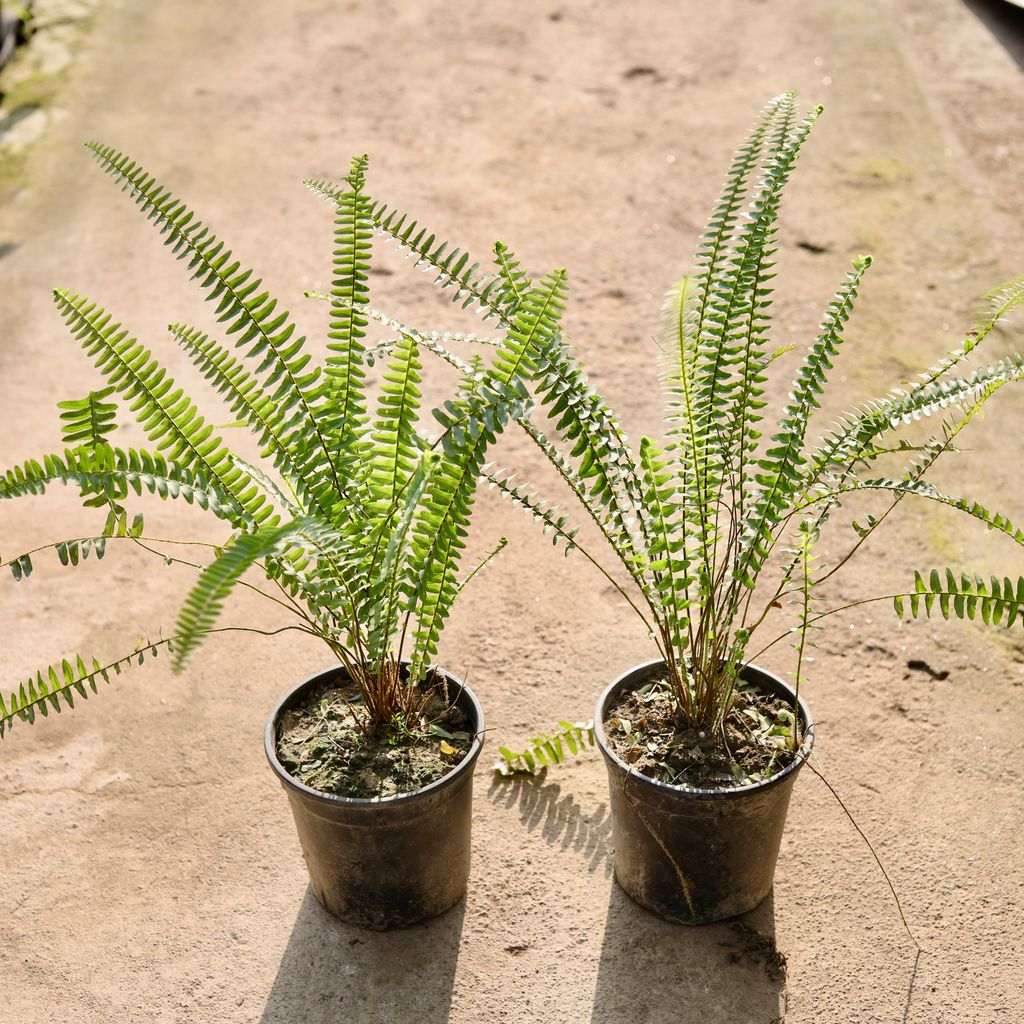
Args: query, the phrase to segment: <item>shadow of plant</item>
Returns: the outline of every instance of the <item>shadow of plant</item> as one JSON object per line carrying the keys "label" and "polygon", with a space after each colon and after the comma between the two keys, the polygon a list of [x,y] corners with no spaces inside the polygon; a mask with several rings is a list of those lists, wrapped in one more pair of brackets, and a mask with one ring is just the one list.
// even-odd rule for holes
{"label": "shadow of plant", "polygon": [[573,851],[583,859],[591,873],[601,870],[606,878],[612,875],[611,823],[607,805],[602,802],[593,812],[585,813],[571,793],[563,795],[559,783],[544,782],[543,776],[533,777],[517,775],[509,779],[493,777],[488,793],[489,800],[495,805],[518,810],[521,824],[531,833],[539,832],[541,838],[550,845]]}
{"label": "shadow of plant", "polygon": [[786,999],[785,958],[775,947],[773,902],[771,894],[756,910],[733,921],[695,927],[665,923],[632,902],[616,884],[611,889],[590,1024],[616,1024],[625,1020],[659,1024],[780,1024],[784,1020]]}
{"label": "shadow of plant", "polygon": [[442,1024],[449,1020],[455,971],[463,925],[464,906],[462,902],[440,917],[400,931],[380,933],[345,925],[323,909],[307,889],[259,1024],[337,1024],[378,1024],[383,1021],[411,1020],[423,1024]]}

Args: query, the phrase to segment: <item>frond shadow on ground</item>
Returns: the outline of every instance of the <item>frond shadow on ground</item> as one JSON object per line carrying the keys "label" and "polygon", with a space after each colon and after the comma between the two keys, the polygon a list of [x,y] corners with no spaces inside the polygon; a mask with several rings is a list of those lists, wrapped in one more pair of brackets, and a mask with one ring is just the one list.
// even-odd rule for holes
{"label": "frond shadow on ground", "polygon": [[585,862],[589,873],[601,871],[606,879],[612,875],[611,823],[607,806],[603,801],[590,814],[584,811],[571,793],[563,794],[559,783],[545,782],[543,776],[533,777],[518,775],[508,779],[493,777],[488,793],[489,798],[495,805],[518,810],[521,824],[531,833],[539,832],[541,838],[549,845],[573,851]]}
{"label": "frond shadow on ground", "polygon": [[[785,957],[776,947],[772,894],[752,912],[733,921],[695,928],[663,922],[634,903],[617,884],[611,884],[590,1024],[609,1024],[627,1019],[642,1019],[653,1024],[730,1024],[741,1019],[756,1024],[777,1024],[784,1019],[786,995]],[[613,868],[611,823],[607,804],[602,802],[589,814],[558,783],[545,781],[544,776],[517,775],[510,779],[493,778],[487,795],[494,805],[517,811],[522,826],[551,846],[575,852],[593,873],[599,871],[610,880]]]}

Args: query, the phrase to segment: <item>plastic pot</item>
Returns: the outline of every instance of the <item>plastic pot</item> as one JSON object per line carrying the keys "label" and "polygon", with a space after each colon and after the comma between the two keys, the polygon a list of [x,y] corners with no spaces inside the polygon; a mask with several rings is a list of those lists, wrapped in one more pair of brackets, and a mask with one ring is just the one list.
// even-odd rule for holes
{"label": "plastic pot", "polygon": [[288,796],[315,898],[332,914],[349,923],[376,930],[400,928],[440,914],[458,902],[465,892],[469,871],[473,771],[482,748],[484,720],[482,708],[469,688],[449,673],[443,672],[458,707],[466,714],[474,738],[467,756],[443,778],[412,792],[377,798],[351,798],[320,792],[291,777],[277,756],[278,723],[283,712],[302,702],[312,688],[346,678],[338,666],[318,672],[291,690],[270,714],[264,734],[266,757]]}
{"label": "plastic pot", "polygon": [[[632,899],[665,920],[689,924],[707,923],[746,913],[760,904],[770,891],[793,783],[813,744],[813,720],[802,698],[799,707],[805,741],[797,757],[786,769],[768,779],[734,789],[702,790],[665,784],[638,773],[610,749],[602,724],[620,696],[640,687],[665,670],[660,660],[632,668],[609,686],[596,704],[595,735],[608,769],[616,880]],[[740,675],[760,691],[792,701],[795,693],[782,679],[750,665]]]}

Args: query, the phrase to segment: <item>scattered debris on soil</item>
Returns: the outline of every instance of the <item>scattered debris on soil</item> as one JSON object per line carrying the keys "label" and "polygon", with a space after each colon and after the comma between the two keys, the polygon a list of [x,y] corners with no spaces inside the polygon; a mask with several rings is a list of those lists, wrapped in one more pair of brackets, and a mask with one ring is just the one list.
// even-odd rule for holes
{"label": "scattered debris on soil", "polygon": [[928,662],[920,659],[912,659],[907,661],[907,668],[913,671],[919,671],[928,674],[933,680],[942,681],[948,678],[950,674],[948,670],[937,670],[932,668]]}
{"label": "scattered debris on soil", "polygon": [[297,780],[320,791],[346,797],[375,798],[411,792],[440,779],[462,761],[472,745],[473,736],[466,715],[451,702],[456,695],[435,691],[425,713],[415,722],[394,722],[367,734],[358,720],[359,698],[358,693],[329,684],[315,690],[303,705],[282,713],[276,750],[284,767]]}
{"label": "scattered debris on soil", "polygon": [[664,81],[663,76],[658,72],[656,68],[648,66],[633,66],[624,72],[622,77],[627,80],[646,79],[655,83],[660,83]]}
{"label": "scattered debris on soil", "polygon": [[792,706],[778,697],[761,694],[749,688],[737,689],[721,730],[713,732],[695,729],[682,724],[671,701],[668,679],[660,677],[627,694],[610,712],[604,727],[610,746],[623,760],[645,776],[664,783],[695,788],[722,789],[735,788],[772,777],[793,762],[795,755],[789,744],[793,718]]}
{"label": "scattered debris on soil", "polygon": [[829,245],[821,244],[804,239],[796,241],[796,246],[813,254],[822,254],[830,252],[831,248]]}
{"label": "scattered debris on soil", "polygon": [[738,963],[742,960],[752,964],[762,964],[769,979],[778,984],[784,984],[786,980],[787,957],[777,947],[775,937],[755,929],[741,921],[734,921],[731,928],[738,937],[738,948],[734,948],[728,958],[730,963]]}

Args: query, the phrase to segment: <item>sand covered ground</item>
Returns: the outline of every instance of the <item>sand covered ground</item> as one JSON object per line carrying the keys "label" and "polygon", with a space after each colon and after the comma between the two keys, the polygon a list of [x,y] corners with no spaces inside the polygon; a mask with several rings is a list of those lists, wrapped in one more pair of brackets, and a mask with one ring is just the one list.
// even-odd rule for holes
{"label": "sand covered ground", "polygon": [[[279,694],[328,660],[314,644],[233,635],[209,644],[180,679],[161,661],[126,676],[75,713],[16,730],[0,746],[0,957],[4,965],[3,1021],[13,1024],[338,1024],[524,1022],[618,1024],[1016,1023],[1024,1019],[1024,869],[1019,838],[1024,828],[1024,645],[1020,636],[960,624],[900,623],[885,604],[833,620],[806,691],[819,721],[816,762],[875,846],[900,894],[919,957],[872,857],[828,789],[808,771],[797,782],[772,898],[740,923],[688,929],[655,921],[614,886],[604,766],[592,755],[534,782],[493,783],[486,768],[499,741],[514,745],[561,718],[586,719],[608,680],[653,653],[640,625],[583,559],[564,558],[516,511],[488,492],[478,503],[479,542],[510,536],[501,563],[474,583],[444,639],[444,664],[469,680],[487,708],[490,744],[477,775],[472,878],[465,902],[438,920],[398,934],[366,934],[334,922],[312,899],[285,797],[263,760],[261,728]],[[835,380],[836,409],[883,392],[955,346],[982,292],[1024,269],[1020,47],[994,32],[990,4],[916,0],[859,3],[537,0],[470,5],[436,2],[108,2],[61,6],[68,55],[6,96],[0,169],[0,466],[59,448],[55,403],[98,387],[101,380],[62,325],[49,296],[56,285],[89,294],[156,350],[221,423],[227,418],[165,332],[168,321],[214,322],[180,267],[80,145],[93,137],[131,153],[201,214],[285,301],[314,339],[324,334],[324,309],[301,292],[329,285],[330,211],[301,188],[303,176],[341,177],[352,154],[370,153],[370,189],[481,256],[500,237],[536,272],[565,265],[572,288],[566,326],[633,437],[658,428],[656,332],[661,295],[686,269],[733,149],[766,99],[788,87],[827,107],[793,180],[783,212],[776,343],[805,345],[855,253],[876,256]],[[28,584],[0,579],[3,687],[76,650],[111,657],[171,626],[190,576],[122,548],[73,573],[43,559]],[[937,510],[903,503],[896,526],[829,591],[836,604],[893,590],[917,568],[950,565],[1015,576],[1024,570],[1020,549]],[[1008,388],[936,482],[1024,519],[1019,463],[1024,400]],[[70,492],[0,507],[0,549],[4,556],[96,526]],[[392,248],[381,245],[374,303],[429,329],[468,325]],[[182,506],[141,501],[151,532],[223,541],[220,525]],[[542,470],[523,437],[507,436],[498,458],[531,476]],[[277,625],[273,610],[236,596],[224,621]],[[1021,327],[988,340],[990,359],[1024,346]],[[123,444],[143,440],[126,417]]]}

